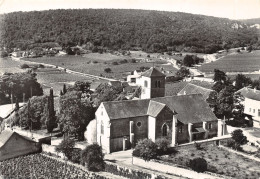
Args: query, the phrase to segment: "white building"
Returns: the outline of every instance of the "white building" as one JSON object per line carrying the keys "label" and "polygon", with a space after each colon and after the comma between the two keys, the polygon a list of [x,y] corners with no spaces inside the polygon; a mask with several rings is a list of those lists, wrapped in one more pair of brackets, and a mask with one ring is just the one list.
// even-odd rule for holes
{"label": "white building", "polygon": [[254,127],[260,127],[260,91],[255,89],[252,89],[245,87],[237,91],[240,92],[242,96],[243,95],[245,99],[244,102],[244,114],[248,115],[253,118],[253,123]]}

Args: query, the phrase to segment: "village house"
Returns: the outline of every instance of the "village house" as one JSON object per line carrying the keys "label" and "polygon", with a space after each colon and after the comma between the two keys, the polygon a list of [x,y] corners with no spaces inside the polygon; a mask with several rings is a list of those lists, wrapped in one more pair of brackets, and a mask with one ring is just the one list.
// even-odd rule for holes
{"label": "village house", "polygon": [[240,92],[243,97],[245,98],[243,103],[244,105],[244,115],[245,113],[248,117],[248,118],[253,120],[253,126],[256,127],[260,127],[260,91],[255,89],[251,89],[247,87],[245,87],[237,91],[238,94]]}
{"label": "village house", "polygon": [[95,140],[104,150],[107,153],[133,148],[140,139],[149,138],[153,141],[162,137],[166,138],[171,142],[171,146],[191,142],[195,140],[202,140],[223,135],[223,131],[224,125],[223,121],[217,119],[201,94],[195,94],[175,96],[164,96],[165,90],[165,75],[155,68],[151,68],[143,73],[139,79],[139,83],[142,88],[141,99],[137,100],[117,101],[102,102],[95,114],[95,119],[96,131],[94,131],[96,136]]}
{"label": "village house", "polygon": [[10,129],[5,129],[7,130],[2,131],[0,135],[0,161],[16,157],[32,153],[38,152],[40,149],[40,145],[36,142],[29,138],[21,135],[15,132]]}

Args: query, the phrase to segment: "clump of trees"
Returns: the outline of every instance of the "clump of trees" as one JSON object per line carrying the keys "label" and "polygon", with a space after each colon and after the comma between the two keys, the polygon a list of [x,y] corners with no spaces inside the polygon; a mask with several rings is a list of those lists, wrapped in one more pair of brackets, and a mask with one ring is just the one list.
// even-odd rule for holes
{"label": "clump of trees", "polygon": [[183,60],[183,62],[182,62],[184,66],[191,67],[195,65],[196,64],[202,63],[204,62],[204,58],[200,58],[195,55],[186,55]]}
{"label": "clump of trees", "polygon": [[182,79],[190,76],[190,72],[189,69],[188,69],[185,67],[181,67],[176,73],[177,78],[178,78]]}
{"label": "clump of trees", "polygon": [[43,95],[43,91],[41,86],[37,81],[36,75],[37,74],[28,72],[26,73],[7,73],[0,77],[0,104],[6,104],[11,103],[13,99],[17,98],[19,103],[20,102],[24,99],[26,100],[33,96],[39,96]]}

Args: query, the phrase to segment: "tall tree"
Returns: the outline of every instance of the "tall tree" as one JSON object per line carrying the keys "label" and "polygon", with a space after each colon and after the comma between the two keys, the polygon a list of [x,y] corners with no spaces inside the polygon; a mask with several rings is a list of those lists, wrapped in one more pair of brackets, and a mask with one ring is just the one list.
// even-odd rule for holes
{"label": "tall tree", "polygon": [[84,98],[82,98],[82,92],[74,91],[70,91],[72,92],[68,92],[60,98],[60,109],[58,117],[59,123],[63,132],[66,134],[69,134],[74,136],[79,140],[83,140],[84,138],[84,132],[86,128],[86,127],[91,120],[94,119],[94,109],[92,105],[88,99]]}
{"label": "tall tree", "polygon": [[54,101],[53,90],[51,87],[50,92],[50,96],[48,97],[47,108],[46,106],[47,111],[47,115],[46,124],[47,130],[48,132],[52,132],[54,128],[55,128],[57,123],[56,124],[56,119],[54,107]]}
{"label": "tall tree", "polygon": [[224,83],[227,79],[227,77],[225,73],[226,72],[221,71],[217,69],[214,70],[214,75],[213,80],[216,82],[220,82]]}
{"label": "tall tree", "polygon": [[242,74],[238,74],[235,79],[235,86],[237,90],[241,89],[242,88],[250,85],[251,83],[252,85],[252,80],[248,77],[246,77],[246,76]]}

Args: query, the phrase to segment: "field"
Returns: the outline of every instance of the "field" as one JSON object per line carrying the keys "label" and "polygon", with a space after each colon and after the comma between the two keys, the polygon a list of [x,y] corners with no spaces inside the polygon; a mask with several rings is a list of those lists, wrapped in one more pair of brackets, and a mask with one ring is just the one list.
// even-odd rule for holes
{"label": "field", "polygon": [[202,71],[203,72],[210,73],[214,72],[214,69],[218,69],[223,71],[226,72],[249,72],[258,71],[260,68],[260,50],[256,51],[252,51],[251,53],[246,52],[238,53],[232,53],[216,61],[210,63],[204,64],[198,69]]}
{"label": "field", "polygon": [[[137,59],[135,63],[132,60],[132,56],[119,56],[108,54],[103,54],[91,53],[83,56],[58,56],[52,57],[30,58],[25,58],[24,60],[50,64],[58,66],[79,72],[100,76],[101,75],[110,78],[120,79],[124,78],[128,75],[133,71],[138,69],[143,66],[144,67],[150,67],[154,66],[159,68],[163,67],[166,70],[172,72],[170,73],[175,73],[177,70],[165,61],[163,60],[151,60],[150,62],[146,62],[143,60]],[[104,68],[109,68],[113,71],[110,73],[104,72]]]}
{"label": "field", "polygon": [[210,146],[206,146],[201,150],[196,149],[195,147],[190,149],[181,149],[176,153],[169,156],[161,157],[162,160],[172,163],[181,165],[186,166],[189,160],[197,157],[201,157],[205,159],[208,163],[208,170],[211,172],[217,173],[223,175],[229,176],[231,177],[244,179],[247,178],[259,178],[260,176],[260,169],[259,167],[260,163],[253,160],[250,160],[246,158],[236,154],[227,151],[221,148],[216,147],[218,146],[208,145]]}
{"label": "field", "polygon": [[24,72],[25,71],[21,69],[20,66],[22,63],[18,61],[14,61],[9,58],[0,58],[0,75],[6,72],[9,73],[10,73]]}
{"label": "field", "polygon": [[59,95],[60,90],[64,89],[63,88],[63,85],[66,84],[66,86],[71,85],[73,85],[75,81],[86,81],[93,82],[95,79],[75,74],[70,74],[60,70],[53,68],[39,68],[36,70],[37,76],[37,81],[42,84],[44,94],[49,94],[49,89],[52,87],[54,89],[54,93],[55,95]]}

